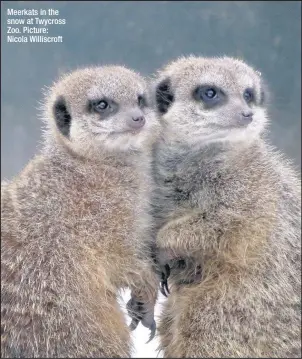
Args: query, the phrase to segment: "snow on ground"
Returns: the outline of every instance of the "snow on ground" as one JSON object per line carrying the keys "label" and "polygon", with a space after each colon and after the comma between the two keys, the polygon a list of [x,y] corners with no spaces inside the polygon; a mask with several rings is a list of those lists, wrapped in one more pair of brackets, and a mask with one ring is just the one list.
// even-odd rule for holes
{"label": "snow on ground", "polygon": [[[132,354],[132,358],[163,358],[162,353],[157,350],[159,343],[157,336],[156,335],[150,343],[146,344],[149,338],[150,333],[149,329],[146,328],[140,324],[139,324],[135,331],[132,332],[132,337],[135,349]],[[158,319],[161,309],[162,304],[165,299],[160,292],[158,299],[155,309],[155,319],[158,324]],[[125,290],[122,294],[122,302],[120,302],[122,309],[126,315],[126,304],[130,298],[130,290]],[[131,320],[127,314],[126,319],[128,326]]]}

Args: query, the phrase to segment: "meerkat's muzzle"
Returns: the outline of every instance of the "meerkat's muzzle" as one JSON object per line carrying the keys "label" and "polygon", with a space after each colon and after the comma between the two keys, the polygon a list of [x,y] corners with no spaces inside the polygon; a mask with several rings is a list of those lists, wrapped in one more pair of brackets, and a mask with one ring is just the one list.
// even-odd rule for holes
{"label": "meerkat's muzzle", "polygon": [[241,121],[245,123],[246,124],[248,124],[252,122],[253,121],[253,117],[254,113],[251,111],[242,111],[241,116]]}
{"label": "meerkat's muzzle", "polygon": [[143,127],[144,126],[146,121],[142,111],[141,111],[137,109],[135,110],[131,110],[127,115],[126,123],[130,130],[137,130]]}

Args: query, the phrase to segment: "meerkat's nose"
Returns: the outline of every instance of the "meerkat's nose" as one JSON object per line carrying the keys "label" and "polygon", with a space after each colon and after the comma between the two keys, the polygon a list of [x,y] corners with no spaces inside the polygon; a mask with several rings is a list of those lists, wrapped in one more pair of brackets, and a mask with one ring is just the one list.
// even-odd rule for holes
{"label": "meerkat's nose", "polygon": [[144,116],[141,116],[137,117],[132,117],[132,120],[136,122],[141,122],[145,123],[145,120]]}
{"label": "meerkat's nose", "polygon": [[252,122],[254,113],[251,111],[244,111],[240,114],[242,115],[242,119],[245,123],[249,123]]}
{"label": "meerkat's nose", "polygon": [[132,129],[138,129],[144,126],[144,125],[146,121],[144,116],[142,115],[136,115],[132,114],[134,115],[129,116],[127,122],[128,126]]}
{"label": "meerkat's nose", "polygon": [[130,127],[135,128],[133,129],[137,129],[143,127],[146,121],[144,116],[140,116],[136,117],[137,116],[133,117],[132,116],[132,121],[129,121],[132,123],[129,123]]}
{"label": "meerkat's nose", "polygon": [[145,125],[146,121],[144,114],[141,110],[142,109],[135,108],[133,109],[129,109],[126,115],[126,123],[128,128],[136,130],[141,128]]}

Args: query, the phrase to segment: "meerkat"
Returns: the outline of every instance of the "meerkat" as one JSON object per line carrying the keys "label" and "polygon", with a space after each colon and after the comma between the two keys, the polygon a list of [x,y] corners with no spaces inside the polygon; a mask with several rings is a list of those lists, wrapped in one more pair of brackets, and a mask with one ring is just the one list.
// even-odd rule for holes
{"label": "meerkat", "polygon": [[132,302],[127,305],[133,312],[133,329],[139,321],[154,332],[153,307],[157,297],[158,281],[152,270],[152,264],[145,252],[148,245],[148,201],[150,150],[159,128],[158,122],[145,100],[146,82],[140,75],[129,69],[117,66],[106,66],[79,69],[62,77],[47,93],[44,116],[46,126],[43,134],[44,144],[42,151],[25,167],[21,173],[1,188],[1,357],[130,357],[132,348],[129,329],[117,300],[121,288],[129,287],[132,292]]}
{"label": "meerkat", "polygon": [[162,135],[154,147],[153,173],[156,189],[153,195],[153,213],[157,231],[155,260],[163,272],[162,290],[166,293],[166,280],[168,276],[170,294],[164,306],[159,325],[160,347],[165,357],[283,357],[301,357],[301,183],[298,175],[290,162],[269,144],[268,138],[267,92],[261,75],[243,61],[227,57],[219,58],[203,58],[189,56],[174,61],[159,71],[153,83],[151,93],[163,128]]}

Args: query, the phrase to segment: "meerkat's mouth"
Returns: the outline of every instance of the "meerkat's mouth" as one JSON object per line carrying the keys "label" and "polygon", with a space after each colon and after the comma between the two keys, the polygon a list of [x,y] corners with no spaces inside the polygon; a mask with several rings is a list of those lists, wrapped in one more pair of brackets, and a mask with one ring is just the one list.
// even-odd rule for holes
{"label": "meerkat's mouth", "polygon": [[135,129],[131,129],[123,131],[113,132],[110,133],[111,136],[115,136],[116,134],[116,136],[125,135],[136,135],[140,133],[141,131],[142,133],[142,126],[141,128]]}
{"label": "meerkat's mouth", "polygon": [[127,132],[130,133],[134,135],[135,135],[141,132],[142,129],[136,129],[138,130],[132,130]]}
{"label": "meerkat's mouth", "polygon": [[133,129],[129,129],[124,131],[124,133],[129,134],[129,133],[133,135],[135,135],[143,131],[144,126],[141,127]]}

